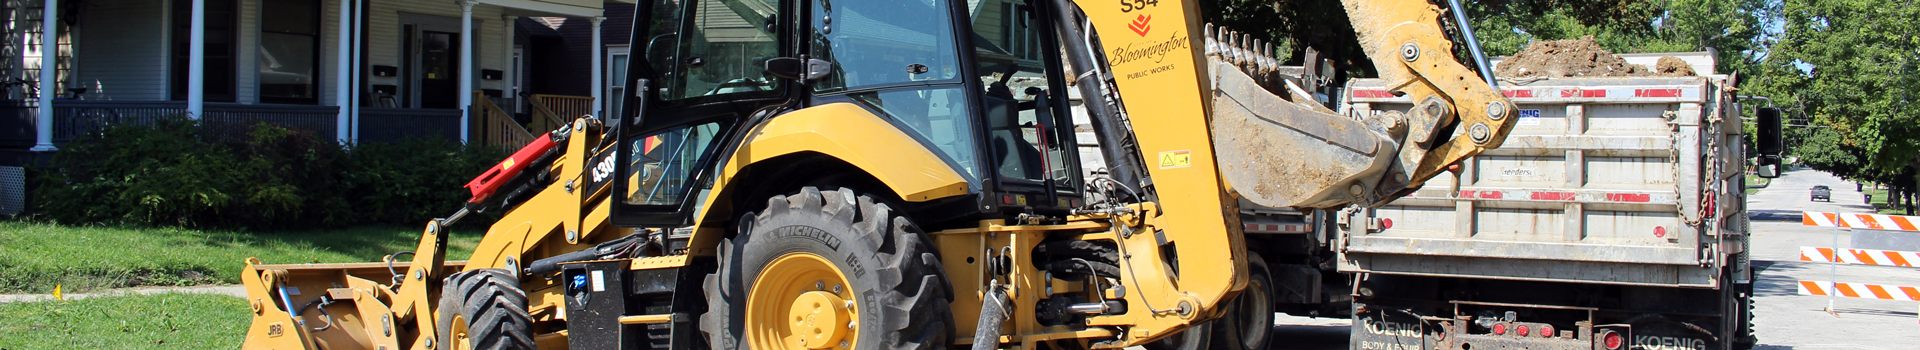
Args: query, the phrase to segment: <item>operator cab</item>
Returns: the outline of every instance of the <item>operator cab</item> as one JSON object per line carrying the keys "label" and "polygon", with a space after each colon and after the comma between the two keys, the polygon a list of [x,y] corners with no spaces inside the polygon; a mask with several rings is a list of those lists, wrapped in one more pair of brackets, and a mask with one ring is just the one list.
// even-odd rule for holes
{"label": "operator cab", "polygon": [[[617,117],[619,151],[594,158],[613,157],[614,223],[623,226],[675,227],[692,223],[725,157],[749,129],[791,111],[832,103],[851,103],[879,116],[938,155],[969,182],[969,196],[931,200],[920,207],[943,219],[986,219],[1031,214],[1059,217],[1082,204],[1082,174],[1067,91],[1053,32],[1041,23],[1046,9],[1019,1],[895,0],[643,0],[634,14],[653,25],[635,30],[632,45],[645,53],[630,62]],[[770,70],[769,61],[824,67],[823,73],[779,79]]]}

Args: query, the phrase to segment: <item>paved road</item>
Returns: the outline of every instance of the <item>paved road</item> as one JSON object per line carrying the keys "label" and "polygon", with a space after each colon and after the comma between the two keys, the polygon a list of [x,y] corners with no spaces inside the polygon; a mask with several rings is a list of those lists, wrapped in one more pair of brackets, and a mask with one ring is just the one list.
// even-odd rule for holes
{"label": "paved road", "polygon": [[[1864,197],[1852,183],[1818,171],[1791,171],[1748,199],[1753,236],[1751,253],[1757,270],[1755,326],[1763,349],[1920,349],[1920,302],[1874,300],[1851,298],[1831,298],[1834,315],[1826,312],[1830,298],[1797,295],[1798,280],[1835,280],[1843,282],[1920,286],[1920,268],[1825,264],[1799,261],[1799,247],[1804,246],[1832,247],[1837,240],[1840,247],[1849,247],[1848,233],[1827,228],[1802,226],[1800,222],[1801,211],[1872,213],[1872,208],[1864,204]],[[1833,189],[1831,203],[1810,201],[1809,188],[1815,185],[1827,185]]]}

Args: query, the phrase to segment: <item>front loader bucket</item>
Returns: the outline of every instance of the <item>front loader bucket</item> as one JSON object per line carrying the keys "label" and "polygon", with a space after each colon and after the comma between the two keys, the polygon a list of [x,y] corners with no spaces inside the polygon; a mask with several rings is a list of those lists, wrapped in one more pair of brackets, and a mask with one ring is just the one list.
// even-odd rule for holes
{"label": "front loader bucket", "polygon": [[[422,336],[415,328],[402,326],[406,312],[396,312],[394,291],[399,290],[392,271],[403,273],[408,271],[409,262],[377,263],[307,264],[262,265],[258,259],[249,259],[241,276],[254,319],[241,346],[245,349],[405,349],[399,344],[411,344]],[[443,267],[448,275],[466,265],[464,261],[449,261]],[[407,279],[399,283],[432,283],[437,281]]]}
{"label": "front loader bucket", "polygon": [[1214,94],[1210,128],[1221,175],[1246,200],[1262,206],[1277,208],[1323,208],[1370,202],[1365,199],[1393,163],[1392,158],[1399,146],[1381,130],[1374,130],[1357,120],[1283,99],[1264,88],[1234,65],[1216,61],[1213,68]]}

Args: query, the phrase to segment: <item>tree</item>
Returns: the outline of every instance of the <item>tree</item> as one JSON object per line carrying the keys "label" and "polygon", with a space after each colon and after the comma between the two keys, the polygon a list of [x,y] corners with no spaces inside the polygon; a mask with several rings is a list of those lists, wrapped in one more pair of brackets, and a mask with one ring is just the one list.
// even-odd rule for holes
{"label": "tree", "polygon": [[1807,159],[1817,169],[1863,178],[1905,173],[1920,157],[1920,118],[1912,106],[1916,88],[1920,88],[1920,39],[1915,38],[1920,32],[1920,7],[1911,0],[1851,0],[1835,1],[1791,0],[1784,2],[1785,31],[1771,60],[1797,67],[1796,77],[1784,77],[1785,89],[1804,105],[1809,124],[1833,128],[1831,133],[1817,130],[1794,148],[1794,153]]}

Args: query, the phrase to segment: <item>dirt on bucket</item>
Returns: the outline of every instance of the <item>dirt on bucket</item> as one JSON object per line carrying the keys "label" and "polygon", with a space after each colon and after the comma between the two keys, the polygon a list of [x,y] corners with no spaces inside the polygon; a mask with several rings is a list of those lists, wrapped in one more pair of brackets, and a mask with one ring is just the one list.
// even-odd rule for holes
{"label": "dirt on bucket", "polygon": [[[1579,39],[1539,41],[1504,61],[1496,69],[1496,74],[1502,78],[1561,77],[1603,77],[1654,76],[1654,72],[1641,65],[1631,64],[1597,44],[1590,35]],[[1678,64],[1691,74],[1691,69],[1682,62]],[[1662,63],[1668,62],[1664,57]]]}

